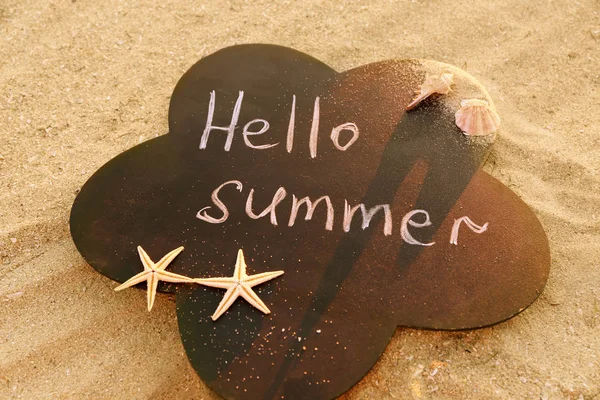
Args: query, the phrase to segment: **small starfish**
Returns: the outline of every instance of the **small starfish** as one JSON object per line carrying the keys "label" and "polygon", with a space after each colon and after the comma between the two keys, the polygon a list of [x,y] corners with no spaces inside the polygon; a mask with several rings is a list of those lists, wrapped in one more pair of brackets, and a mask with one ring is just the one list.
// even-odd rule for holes
{"label": "small starfish", "polygon": [[212,320],[215,321],[231,306],[240,295],[253,306],[266,314],[271,313],[268,308],[251,288],[255,286],[275,278],[283,274],[285,271],[279,271],[267,272],[254,275],[246,275],[246,264],[244,258],[243,252],[240,248],[238,252],[233,277],[195,279],[195,282],[205,286],[227,289],[223,299],[212,316]]}
{"label": "small starfish", "polygon": [[162,258],[159,262],[155,264],[140,245],[137,248],[139,255],[144,267],[144,271],[137,274],[113,290],[118,291],[128,288],[144,281],[147,281],[147,290],[148,312],[152,309],[155,298],[159,280],[174,283],[187,283],[194,282],[194,279],[166,271],[164,270],[184,248],[183,246],[176,249],[170,252]]}

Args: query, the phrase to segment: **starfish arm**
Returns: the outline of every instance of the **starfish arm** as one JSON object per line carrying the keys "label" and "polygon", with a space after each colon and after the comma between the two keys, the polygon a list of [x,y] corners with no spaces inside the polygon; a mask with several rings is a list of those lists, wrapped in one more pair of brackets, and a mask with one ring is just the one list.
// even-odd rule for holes
{"label": "starfish arm", "polygon": [[148,255],[141,246],[138,246],[137,249],[141,260],[144,266],[145,271],[152,270],[155,268],[154,264]]}
{"label": "starfish arm", "polygon": [[270,272],[267,272],[254,275],[248,276],[243,281],[245,286],[250,288],[270,280],[282,275],[285,271],[274,271]]}
{"label": "starfish arm", "polygon": [[156,272],[160,280],[173,283],[191,283],[195,282],[195,279],[167,271],[161,270]]}
{"label": "starfish arm", "polygon": [[236,261],[234,274],[234,278],[239,282],[246,276],[246,265],[244,255],[242,249],[239,249],[238,252]]}
{"label": "starfish arm", "polygon": [[221,278],[214,278],[196,279],[192,280],[196,283],[206,286],[220,288],[224,289],[228,289],[237,283],[236,282],[235,279],[230,277],[225,277]]}
{"label": "starfish arm", "polygon": [[159,281],[157,274],[151,273],[148,280],[147,296],[148,304],[148,311],[152,311],[151,310],[153,306],[157,290],[157,286]]}
{"label": "starfish arm", "polygon": [[128,288],[144,281],[148,279],[148,274],[150,274],[150,272],[146,271],[144,271],[137,274],[125,282],[114,289],[115,291],[119,291]]}
{"label": "starfish arm", "polygon": [[170,252],[166,255],[157,263],[156,264],[155,270],[165,270],[168,265],[173,261],[175,257],[184,250],[183,246],[180,247]]}
{"label": "starfish arm", "polygon": [[239,286],[236,285],[229,288],[225,294],[223,298],[212,317],[211,317],[213,321],[216,321],[235,301],[239,295]]}
{"label": "starfish arm", "polygon": [[270,310],[268,308],[253,290],[249,287],[240,284],[241,291],[240,293],[243,298],[247,301],[253,306],[261,311],[266,314],[270,314]]}

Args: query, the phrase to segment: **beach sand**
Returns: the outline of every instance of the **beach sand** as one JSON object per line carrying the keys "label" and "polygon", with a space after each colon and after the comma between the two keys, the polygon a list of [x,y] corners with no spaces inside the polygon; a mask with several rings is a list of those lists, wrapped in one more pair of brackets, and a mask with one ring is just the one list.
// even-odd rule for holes
{"label": "beach sand", "polygon": [[532,2],[528,5],[518,0],[325,2],[257,1],[208,2],[201,6],[184,0],[150,1],[0,0],[0,358],[0,398],[218,399],[195,374],[180,342],[173,297],[159,294],[151,314],[146,311],[144,290],[112,291],[116,284],[86,264],[70,239],[68,221],[71,204],[81,186],[100,166],[123,151],[167,131],[167,110],[172,89],[183,73],[200,58],[228,45],[259,42],[285,45],[310,54],[340,71],[388,58],[426,58],[453,64],[471,73],[487,88],[503,121],[492,154],[484,168],[518,194],[535,212],[548,234],[553,262],[548,283],[541,297],[521,315],[491,328],[455,333],[400,328],[373,370],[343,397],[349,399],[525,399],[594,399],[600,394],[600,18],[597,0]]}

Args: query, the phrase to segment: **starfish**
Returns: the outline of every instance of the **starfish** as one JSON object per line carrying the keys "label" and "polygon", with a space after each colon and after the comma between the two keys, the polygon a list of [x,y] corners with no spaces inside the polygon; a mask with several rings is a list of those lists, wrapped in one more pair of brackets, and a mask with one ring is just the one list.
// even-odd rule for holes
{"label": "starfish", "polygon": [[162,258],[159,262],[155,264],[140,245],[137,248],[139,255],[144,267],[144,271],[137,274],[113,290],[118,291],[128,288],[144,281],[147,281],[147,292],[148,312],[152,309],[155,298],[159,280],[174,283],[185,283],[194,282],[194,279],[166,271],[166,268],[184,248],[183,246],[176,249],[170,252]]}
{"label": "starfish", "polygon": [[271,313],[268,308],[252,289],[253,287],[282,275],[285,271],[275,271],[262,273],[254,275],[246,275],[246,268],[247,266],[244,259],[243,251],[240,249],[238,252],[233,276],[229,277],[198,279],[195,279],[195,282],[205,286],[228,289],[212,317],[211,317],[214,322],[232,305],[240,295],[253,306],[266,314]]}

